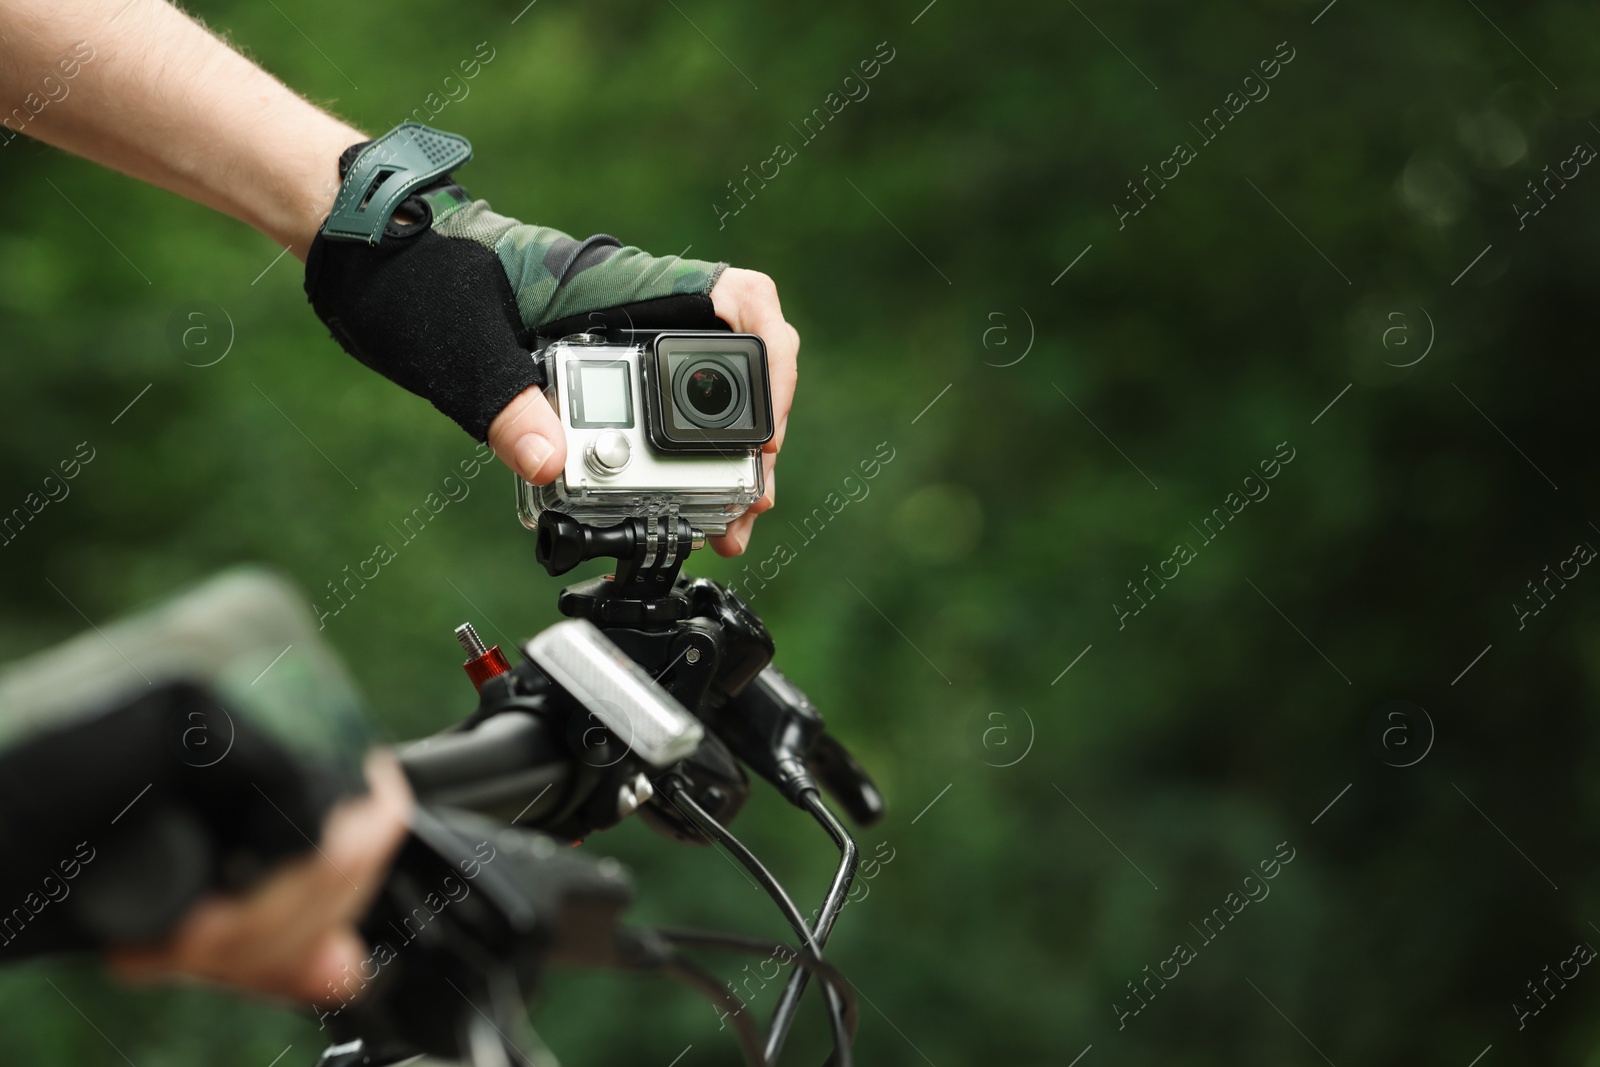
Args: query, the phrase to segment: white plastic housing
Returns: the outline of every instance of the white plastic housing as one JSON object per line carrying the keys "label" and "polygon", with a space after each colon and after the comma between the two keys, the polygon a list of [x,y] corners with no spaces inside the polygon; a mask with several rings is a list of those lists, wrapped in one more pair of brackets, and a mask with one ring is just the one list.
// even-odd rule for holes
{"label": "white plastic housing", "polygon": [[[625,520],[673,510],[693,526],[709,534],[720,534],[765,492],[759,449],[727,454],[671,454],[660,451],[651,441],[645,422],[648,405],[644,347],[637,345],[586,344],[565,340],[550,345],[543,351],[547,369],[546,395],[561,418],[568,448],[564,470],[550,485],[535,487],[517,477],[519,520],[530,529],[536,529],[539,513],[556,509],[592,526],[609,526]],[[575,365],[585,362],[623,364],[631,394],[631,425],[602,427],[575,425],[572,382]],[[616,451],[616,434],[625,441],[629,460],[621,470],[609,471],[591,455],[597,449],[604,457]]]}

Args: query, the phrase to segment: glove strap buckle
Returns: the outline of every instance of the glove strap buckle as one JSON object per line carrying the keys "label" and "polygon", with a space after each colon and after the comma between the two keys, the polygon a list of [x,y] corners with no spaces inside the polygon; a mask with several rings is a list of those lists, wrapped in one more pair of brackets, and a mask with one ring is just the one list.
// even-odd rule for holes
{"label": "glove strap buckle", "polygon": [[365,147],[348,169],[322,232],[326,238],[378,244],[395,209],[409,195],[472,158],[472,148],[467,138],[432,129],[416,122],[405,122]]}

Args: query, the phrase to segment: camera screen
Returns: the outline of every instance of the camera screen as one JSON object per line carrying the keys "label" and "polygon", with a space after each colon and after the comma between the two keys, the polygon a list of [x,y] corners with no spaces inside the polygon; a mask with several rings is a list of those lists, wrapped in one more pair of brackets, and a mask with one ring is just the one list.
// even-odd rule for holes
{"label": "camera screen", "polygon": [[584,361],[574,360],[567,363],[569,389],[571,401],[571,423],[576,428],[632,427],[633,421],[629,363],[625,361]]}

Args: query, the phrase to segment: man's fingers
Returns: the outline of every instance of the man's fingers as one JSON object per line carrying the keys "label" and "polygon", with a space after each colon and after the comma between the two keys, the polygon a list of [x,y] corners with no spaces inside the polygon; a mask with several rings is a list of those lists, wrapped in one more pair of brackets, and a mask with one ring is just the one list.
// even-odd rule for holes
{"label": "man's fingers", "polygon": [[714,312],[736,331],[754,333],[762,337],[767,347],[775,429],[774,437],[765,447],[766,452],[776,453],[781,447],[796,386],[799,339],[797,331],[784,320],[775,283],[767,275],[731,267],[726,269],[711,293]]}
{"label": "man's fingers", "polygon": [[404,772],[392,751],[380,749],[369,752],[363,763],[369,791],[366,795],[345,801],[335,810],[325,825],[322,851],[326,856],[339,858],[337,874],[340,884],[347,884],[346,877],[360,887],[358,895],[347,900],[343,917],[354,919],[365,911],[408,832],[414,799]]}
{"label": "man's fingers", "polygon": [[[284,930],[253,917],[242,920],[250,925],[205,943],[185,944],[156,952],[118,951],[111,959],[114,972],[124,979],[140,983],[163,980],[180,975],[304,1003],[327,1004],[358,990],[341,990],[341,984],[358,971],[367,954],[365,944],[352,924],[317,929],[310,939],[292,938],[272,944]],[[240,917],[230,920],[239,925]]]}
{"label": "man's fingers", "polygon": [[708,543],[718,555],[731,558],[743,553],[748,543],[755,517],[753,513],[747,513],[729,525],[728,532],[724,535],[710,538]]}
{"label": "man's fingers", "polygon": [[797,386],[800,339],[797,331],[778,314],[776,324],[767,328],[771,333],[763,332],[762,337],[774,335],[782,339],[781,343],[769,342],[769,367],[775,419],[775,431],[772,439],[764,448],[772,454],[780,451],[786,435],[790,412]]}
{"label": "man's fingers", "polygon": [[765,453],[762,458],[765,469],[765,491],[762,497],[754,503],[750,509],[750,513],[758,515],[770,510],[775,504],[776,487],[775,482],[775,456],[770,453]]}
{"label": "man's fingers", "polygon": [[711,538],[709,543],[715,552],[725,557],[732,557],[742,554],[748,546],[756,516],[772,508],[775,503],[775,454],[765,452],[762,456],[765,490],[763,496],[755,502],[745,514],[729,525],[728,534]]}
{"label": "man's fingers", "polygon": [[[326,1005],[360,991],[365,984],[362,966],[367,960],[367,946],[352,926],[344,926],[329,932],[312,951],[310,965],[290,971],[286,976],[294,987],[284,991],[308,1002]],[[360,979],[353,990],[346,984],[352,975]]]}
{"label": "man's fingers", "polygon": [[560,420],[539,387],[533,386],[521,393],[489,425],[488,442],[498,457],[525,480],[533,484],[545,484],[554,479],[563,469],[566,458],[566,446]]}
{"label": "man's fingers", "polygon": [[355,992],[337,987],[362,964],[367,951],[354,925],[382,884],[384,873],[406,836],[412,802],[409,786],[392,754],[374,751],[365,761],[369,793],[342,801],[327,818],[319,848],[285,864],[260,885],[241,895],[209,897],[196,905],[167,939],[158,945],[121,948],[108,953],[113,971],[135,981],[182,974],[260,993],[322,1003]]}

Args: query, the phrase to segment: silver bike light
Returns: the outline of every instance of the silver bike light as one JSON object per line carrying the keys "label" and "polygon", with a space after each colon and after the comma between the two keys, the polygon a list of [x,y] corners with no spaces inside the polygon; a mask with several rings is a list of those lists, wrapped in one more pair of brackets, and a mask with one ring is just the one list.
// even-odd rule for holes
{"label": "silver bike light", "polygon": [[633,752],[658,770],[678,762],[695,752],[705,734],[701,723],[595,625],[581,618],[553,625],[527,642],[523,651],[548,676],[571,695]]}

